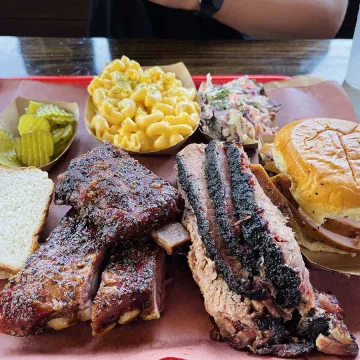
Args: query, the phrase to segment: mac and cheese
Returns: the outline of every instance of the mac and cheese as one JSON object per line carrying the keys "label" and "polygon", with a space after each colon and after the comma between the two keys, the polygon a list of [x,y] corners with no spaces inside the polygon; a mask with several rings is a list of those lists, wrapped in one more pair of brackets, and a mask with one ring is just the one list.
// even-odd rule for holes
{"label": "mac and cheese", "polygon": [[91,128],[99,139],[111,141],[115,146],[123,149],[138,152],[146,152],[166,149],[180,142],[193,133],[199,122],[200,107],[195,100],[197,90],[184,88],[181,81],[177,79],[174,73],[166,73],[159,67],[153,67],[144,71],[138,63],[124,56],[120,59],[117,59],[108,64],[99,76],[94,77],[87,90],[92,97],[96,113],[91,122]]}

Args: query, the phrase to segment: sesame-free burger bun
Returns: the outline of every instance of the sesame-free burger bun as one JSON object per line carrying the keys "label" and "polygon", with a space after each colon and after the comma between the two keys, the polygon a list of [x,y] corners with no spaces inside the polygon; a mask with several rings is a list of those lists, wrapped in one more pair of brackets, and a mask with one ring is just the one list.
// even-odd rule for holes
{"label": "sesame-free burger bun", "polygon": [[318,224],[322,224],[325,218],[337,219],[345,216],[355,220],[360,220],[360,127],[358,123],[343,120],[322,118],[300,120],[283,127],[275,137],[273,155],[276,167],[292,180],[291,192],[303,212],[313,219]]}

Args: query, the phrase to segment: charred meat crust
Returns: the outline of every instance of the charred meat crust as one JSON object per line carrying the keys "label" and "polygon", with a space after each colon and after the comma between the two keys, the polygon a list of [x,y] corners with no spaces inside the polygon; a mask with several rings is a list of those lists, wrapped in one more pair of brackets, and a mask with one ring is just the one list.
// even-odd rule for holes
{"label": "charred meat crust", "polygon": [[275,319],[270,315],[256,317],[254,321],[258,329],[264,334],[268,334],[262,340],[255,340],[252,346],[255,353],[263,355],[270,354],[282,357],[290,357],[295,356],[309,352],[315,348],[314,341],[308,341],[304,339],[292,338],[289,330],[283,322],[282,319]]}
{"label": "charred meat crust", "polygon": [[[251,280],[246,277],[242,277],[234,273],[229,262],[225,261],[224,256],[229,260],[226,254],[220,254],[220,251],[213,242],[213,234],[210,228],[210,224],[207,215],[202,207],[202,203],[198,195],[199,193],[197,188],[196,181],[193,181],[187,171],[184,160],[181,156],[177,156],[177,162],[178,180],[181,187],[187,195],[187,199],[193,210],[197,219],[198,228],[208,256],[214,261],[217,270],[224,278],[230,288],[237,294],[243,294],[249,297],[254,297],[259,296],[259,293],[252,290],[251,287]],[[260,291],[261,297],[263,295]]]}
{"label": "charred meat crust", "polygon": [[272,355],[284,358],[294,357],[311,352],[314,348],[314,344],[311,342],[299,342],[301,343],[283,344],[279,344],[268,346],[263,347],[256,350],[255,353],[261,355]]}
{"label": "charred meat crust", "polygon": [[[359,347],[343,321],[342,310],[334,296],[313,291],[310,281],[293,234],[286,225],[286,221],[266,196],[250,171],[247,158],[240,148],[230,144],[210,143],[207,150],[206,145],[190,145],[177,156],[177,165],[179,187],[188,203],[183,218],[183,223],[189,231],[192,241],[188,258],[194,279],[198,284],[204,297],[205,308],[217,324],[212,334],[212,339],[229,341],[235,349],[249,349],[257,354],[285,357],[295,356],[309,352],[315,348],[325,353],[337,355],[356,355]],[[246,273],[237,271],[228,258],[234,259],[224,237],[229,236],[233,241],[231,230],[235,233],[241,245],[245,244],[253,248],[254,259],[258,259],[260,276],[269,281],[270,296],[261,301],[251,300],[247,295],[235,293],[218,259],[222,260],[236,276],[240,277]],[[253,275],[249,269],[247,279],[252,280]],[[232,198],[234,204],[229,205],[228,197]],[[225,219],[222,225],[219,220]]]}
{"label": "charred meat crust", "polygon": [[96,235],[96,227],[85,224],[72,209],[65,215],[60,224],[49,236],[45,244],[41,245],[39,249],[28,258],[23,269],[8,282],[0,296],[0,331],[15,336],[25,336],[33,334],[37,334],[49,329],[48,322],[53,319],[64,318],[69,326],[77,322],[79,311],[90,310],[92,305],[91,296],[93,281],[104,257],[106,246],[103,241],[99,240]]}
{"label": "charred meat crust", "polygon": [[329,336],[329,320],[323,312],[319,314],[317,310],[312,308],[307,315],[299,325],[297,329],[297,333],[303,338],[315,341],[317,337],[321,334],[325,336]]}
{"label": "charred meat crust", "polygon": [[[121,243],[114,246],[110,251],[110,257],[102,274],[102,279],[100,287],[94,300],[92,316],[92,329],[95,336],[100,335],[114,323],[116,323],[123,314],[130,311],[140,310],[151,305],[158,295],[153,293],[157,287],[155,282],[158,280],[162,281],[164,277],[157,274],[160,272],[164,273],[164,251],[152,241],[143,240],[137,242]],[[163,306],[159,304],[160,312]],[[163,284],[159,284],[159,287],[163,288]]]}
{"label": "charred meat crust", "polygon": [[244,294],[250,298],[260,300],[267,298],[271,294],[265,284],[254,280],[253,276],[259,275],[259,266],[258,262],[255,258],[252,249],[246,244],[242,244],[240,240],[236,235],[233,229],[229,215],[226,209],[225,201],[230,199],[226,199],[225,189],[221,174],[221,170],[219,166],[219,148],[216,142],[211,142],[205,149],[206,158],[205,163],[205,174],[208,186],[207,188],[214,207],[216,224],[225,243],[230,251],[250,273],[250,284],[245,288],[237,288],[229,283],[229,287],[238,294]]}
{"label": "charred meat crust", "polygon": [[187,194],[187,198],[195,214],[199,231],[207,251],[209,257],[213,259],[216,257],[216,250],[212,244],[211,235],[209,229],[209,223],[206,217],[205,213],[201,207],[201,203],[198,196],[198,191],[195,186],[194,182],[191,181],[187,172],[186,167],[184,161],[182,157],[178,156],[177,160],[178,180],[181,187]]}
{"label": "charred meat crust", "polygon": [[275,318],[266,312],[260,301],[255,304],[247,299],[230,292],[222,276],[216,276],[216,270],[211,260],[207,258],[205,248],[200,235],[194,227],[194,214],[185,214],[186,223],[194,241],[189,253],[189,264],[193,272],[195,280],[200,287],[205,299],[205,305],[210,315],[214,317],[214,329],[210,335],[212,340],[219,341],[228,341],[234,348],[239,350],[247,348],[260,355],[270,354],[284,357],[299,355],[314,350],[314,342],[307,341],[293,336],[296,332],[296,328],[300,315],[291,326],[281,318]]}
{"label": "charred meat crust", "polygon": [[266,276],[271,280],[277,291],[276,299],[278,304],[286,308],[291,308],[299,305],[301,298],[299,287],[301,280],[294,270],[285,264],[281,250],[277,247],[267,229],[266,223],[262,217],[262,209],[258,208],[255,201],[252,176],[244,171],[245,165],[243,161],[242,156],[237,146],[228,143],[225,147],[228,155],[232,188],[232,193],[236,217],[240,224],[243,241],[253,248],[254,252],[258,254],[258,258],[263,257]]}
{"label": "charred meat crust", "polygon": [[[178,180],[180,185],[187,195],[188,200],[197,218],[199,231],[202,238],[208,255],[215,263],[218,272],[222,275],[229,286],[235,293],[243,295],[253,299],[262,300],[269,296],[269,291],[265,283],[253,280],[259,271],[258,263],[263,256],[268,278],[274,281],[275,287],[278,291],[277,299],[280,305],[291,307],[298,305],[300,301],[301,295],[299,290],[300,280],[294,270],[284,264],[282,253],[273,242],[264,222],[259,214],[255,204],[251,175],[236,169],[240,169],[241,157],[237,147],[229,145],[225,147],[228,152],[233,197],[237,220],[239,219],[244,245],[242,245],[232,232],[224,206],[224,192],[219,168],[216,168],[216,142],[211,142],[206,149],[205,173],[207,180],[209,195],[214,205],[216,224],[226,244],[230,244],[230,251],[234,251],[243,266],[242,259],[245,263],[245,268],[252,268],[254,272],[249,271],[250,275],[247,279],[236,276],[218,254],[219,249],[214,246],[207,216],[202,208],[198,190],[195,183],[189,176],[182,156],[177,156]],[[243,246],[246,252],[241,255],[234,249],[236,244],[239,249]],[[250,216],[248,220],[244,219]]]}
{"label": "charred meat crust", "polygon": [[267,345],[278,344],[284,343],[288,340],[287,337],[287,333],[283,323],[282,319],[274,319],[272,316],[268,315],[263,315],[260,317],[258,317],[254,319],[254,321],[260,331],[268,331],[272,335],[268,337],[271,339],[271,343],[267,342]]}
{"label": "charred meat crust", "polygon": [[177,156],[177,162],[178,182],[187,195],[187,199],[195,214],[200,235],[206,249],[207,254],[215,263],[217,270],[224,278],[231,288],[244,291],[249,285],[249,280],[247,279],[235,278],[223,260],[218,257],[217,250],[213,243],[209,222],[205,213],[201,206],[201,202],[198,196],[198,190],[194,182],[190,178],[183,159],[181,156]]}
{"label": "charred meat crust", "polygon": [[241,245],[239,237],[238,239],[232,229],[232,225],[225,207],[225,200],[226,198],[224,186],[221,175],[221,170],[218,164],[219,147],[218,147],[216,142],[211,142],[205,149],[206,158],[205,165],[205,173],[208,186],[208,192],[214,206],[215,211],[216,223],[220,230],[222,236],[233,255],[237,257],[245,267],[255,275],[259,275],[259,268],[258,264],[255,260],[251,249]]}
{"label": "charred meat crust", "polygon": [[58,182],[55,189],[55,204],[68,204],[76,209],[82,218],[91,221],[98,229],[98,236],[110,241],[139,236],[148,232],[166,222],[174,220],[180,215],[183,207],[183,201],[177,190],[166,181],[161,179],[124,152],[107,142],[87,153],[72,160],[68,169],[58,177]]}

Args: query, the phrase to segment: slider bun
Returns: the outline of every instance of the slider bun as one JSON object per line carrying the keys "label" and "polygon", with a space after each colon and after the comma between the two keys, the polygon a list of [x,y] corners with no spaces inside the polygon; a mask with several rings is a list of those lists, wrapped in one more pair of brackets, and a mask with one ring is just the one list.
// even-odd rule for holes
{"label": "slider bun", "polygon": [[291,123],[280,130],[276,136],[274,142],[273,154],[276,167],[293,181],[290,191],[302,210],[318,224],[322,224],[326,218],[333,219],[347,217],[356,220],[360,220],[360,124],[344,120],[320,118],[301,120]]}

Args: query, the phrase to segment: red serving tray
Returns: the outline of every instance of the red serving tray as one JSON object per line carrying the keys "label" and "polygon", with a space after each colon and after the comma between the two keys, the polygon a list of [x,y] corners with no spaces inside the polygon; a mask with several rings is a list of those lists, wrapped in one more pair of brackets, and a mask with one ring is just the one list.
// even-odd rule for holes
{"label": "red serving tray", "polygon": [[[67,84],[83,86],[87,86],[93,78],[93,76],[29,76],[27,77],[12,77],[12,79],[21,80],[32,80],[44,82],[51,82],[61,84]],[[249,78],[257,81],[263,83],[273,81],[279,81],[284,80],[290,78],[289,76],[275,75],[249,75]],[[212,75],[213,83],[218,84],[222,84],[230,81],[234,79],[243,76],[241,75]],[[196,75],[192,77],[196,87],[200,86],[201,82],[206,81],[206,75]]]}

